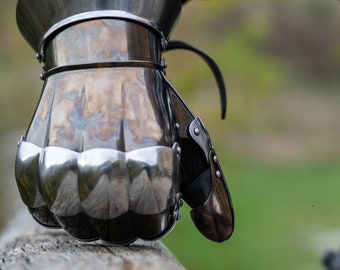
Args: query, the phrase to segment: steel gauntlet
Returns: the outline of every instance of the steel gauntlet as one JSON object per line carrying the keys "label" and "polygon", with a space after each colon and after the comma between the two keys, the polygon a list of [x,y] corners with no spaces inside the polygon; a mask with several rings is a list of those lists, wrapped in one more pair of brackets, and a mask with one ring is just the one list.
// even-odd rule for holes
{"label": "steel gauntlet", "polygon": [[[17,21],[22,34],[37,53],[37,57],[44,65],[41,77],[45,82],[40,100],[27,132],[18,143],[15,171],[18,188],[22,199],[35,219],[43,225],[64,228],[70,235],[83,240],[101,239],[115,245],[129,244],[138,238],[149,240],[158,239],[171,230],[179,216],[182,197],[192,208],[191,216],[197,228],[209,239],[219,242],[228,239],[232,234],[234,223],[232,203],[226,183],[208,134],[200,118],[193,115],[164,75],[165,64],[162,55],[163,51],[179,48],[197,51],[213,69],[221,88],[222,78],[214,63],[207,55],[184,43],[169,42],[169,35],[178,17],[183,3],[179,0],[125,0],[107,1],[93,0],[84,2],[80,0],[49,1],[43,0],[18,0]],[[222,105],[225,96],[222,88]]]}

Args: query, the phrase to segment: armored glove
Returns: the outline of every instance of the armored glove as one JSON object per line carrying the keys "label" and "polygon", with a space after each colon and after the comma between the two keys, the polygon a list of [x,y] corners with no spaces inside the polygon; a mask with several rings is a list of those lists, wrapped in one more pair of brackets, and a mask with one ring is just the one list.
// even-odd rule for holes
{"label": "armored glove", "polygon": [[15,170],[17,183],[22,199],[35,219],[43,225],[64,228],[70,235],[86,241],[100,239],[115,245],[129,244],[138,238],[152,240],[160,238],[172,228],[178,218],[182,197],[192,208],[191,216],[199,231],[211,240],[220,242],[229,238],[233,232],[234,219],[231,199],[219,164],[207,131],[199,118],[193,115],[164,75],[165,64],[161,54],[167,49],[181,48],[195,51],[201,55],[213,69],[220,85],[223,107],[225,107],[223,81],[217,68],[211,59],[203,53],[184,43],[168,42],[170,33],[178,18],[183,4],[181,0],[60,0],[19,0],[17,7],[17,20],[20,31],[37,53],[37,57],[44,65],[41,77],[45,82],[39,103],[26,134],[18,144]]}

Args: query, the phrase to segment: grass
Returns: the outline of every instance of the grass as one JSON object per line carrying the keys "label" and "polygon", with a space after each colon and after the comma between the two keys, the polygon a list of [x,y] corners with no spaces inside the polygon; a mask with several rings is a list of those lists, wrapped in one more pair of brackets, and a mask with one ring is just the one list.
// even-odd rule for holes
{"label": "grass", "polygon": [[[230,180],[229,186],[232,194],[236,217],[235,233],[230,240],[221,244],[210,242],[202,237],[191,222],[188,207],[182,209],[182,219],[176,226],[174,231],[163,241],[187,269],[292,269],[322,269],[322,257],[327,248],[333,248],[330,244],[321,240],[326,240],[328,231],[339,226],[340,220],[337,209],[340,202],[339,194],[340,186],[340,167],[336,164],[311,164],[282,167],[259,165],[247,165],[240,167],[230,168],[226,173]],[[340,237],[337,241],[340,246]]]}
{"label": "grass", "polygon": [[[183,59],[187,54],[169,54],[169,78],[193,111],[201,115],[207,126],[217,151],[233,156],[233,160],[222,160],[233,200],[236,217],[235,233],[230,240],[221,244],[212,243],[199,234],[190,219],[188,207],[183,206],[182,217],[171,234],[162,240],[188,270],[215,269],[265,270],[270,269],[316,270],[322,269],[321,260],[326,249],[340,247],[340,218],[338,214],[340,183],[340,166],[336,162],[340,155],[338,140],[340,135],[338,83],[335,84],[334,91],[330,91],[328,86],[302,82],[299,86],[281,70],[290,61],[290,70],[300,81],[302,72],[292,68],[300,58],[281,59],[277,66],[277,58],[263,50],[262,41],[266,41],[268,26],[263,20],[260,3],[267,2],[262,0],[252,4],[259,7],[254,11],[251,7],[247,21],[240,14],[252,1],[193,1],[183,9],[183,16],[173,36],[176,39],[182,39],[202,49],[216,59],[226,77],[229,94],[229,108],[227,122],[213,122],[219,115],[218,97],[215,83],[208,68],[195,56],[189,61]],[[39,79],[40,65],[36,63],[33,52],[19,34],[15,21],[15,0],[0,0],[1,39],[0,52],[0,138],[12,130],[26,128],[33,113],[41,87]],[[8,154],[2,147],[0,170],[0,182],[2,189],[0,193],[0,222],[6,220],[5,210],[11,206],[6,184],[15,179],[7,176],[7,171],[13,171],[13,162],[8,158]],[[317,35],[315,40],[321,40],[327,49],[338,43],[324,40]],[[312,33],[325,33],[306,24],[300,36],[304,36],[305,29],[313,29]],[[303,14],[294,7],[290,10],[300,18]],[[283,86],[281,79],[286,80],[295,85]],[[15,151],[15,143],[5,143],[11,150]],[[306,50],[297,47],[298,56]],[[308,81],[315,76],[320,72],[308,75]],[[207,92],[211,81],[213,92]],[[312,54],[309,59],[317,59],[318,55]],[[199,93],[198,88],[203,89],[204,95]],[[276,164],[268,163],[276,159]],[[335,72],[338,65],[333,65]]]}

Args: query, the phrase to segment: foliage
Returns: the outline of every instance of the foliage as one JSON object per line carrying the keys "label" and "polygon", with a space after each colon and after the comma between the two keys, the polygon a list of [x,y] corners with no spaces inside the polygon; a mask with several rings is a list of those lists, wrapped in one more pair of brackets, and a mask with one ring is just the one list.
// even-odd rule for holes
{"label": "foliage", "polygon": [[[275,1],[263,0],[222,0],[206,1],[192,0],[187,3],[172,38],[183,40],[203,50],[215,59],[225,77],[228,89],[229,107],[226,122],[217,122],[220,112],[217,89],[214,80],[207,66],[198,58],[185,52],[170,52],[165,54],[168,63],[167,76],[193,111],[202,117],[209,131],[225,172],[234,202],[236,215],[236,225],[235,234],[230,241],[223,244],[212,243],[200,236],[190,221],[188,208],[184,207],[181,220],[173,232],[163,241],[188,269],[320,269],[320,260],[324,251],[333,244],[329,236],[334,231],[336,236],[333,240],[338,244],[340,240],[338,211],[340,182],[340,171],[337,162],[340,158],[340,150],[338,139],[340,135],[339,112],[340,35],[338,30],[340,21],[340,3],[335,0],[279,0]],[[17,130],[26,128],[38,100],[42,83],[39,79],[40,66],[35,59],[35,54],[18,32],[15,21],[15,0],[0,0],[0,139],[13,130],[18,139],[21,134]],[[1,188],[0,220],[5,220],[5,207],[11,205],[6,188]],[[1,185],[15,179],[7,179],[7,172],[15,170],[10,167],[11,162],[1,162]],[[2,161],[15,153],[2,152]],[[16,150],[14,142],[10,149]]]}

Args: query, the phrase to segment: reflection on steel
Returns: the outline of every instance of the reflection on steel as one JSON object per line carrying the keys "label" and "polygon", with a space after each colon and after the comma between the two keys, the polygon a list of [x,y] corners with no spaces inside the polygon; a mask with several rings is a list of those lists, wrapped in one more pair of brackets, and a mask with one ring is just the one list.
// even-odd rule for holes
{"label": "reflection on steel", "polygon": [[161,54],[167,47],[169,35],[176,22],[184,2],[180,0],[65,0],[59,1],[37,0],[19,0],[17,8],[18,25],[24,37],[36,51],[38,58],[44,65],[42,75],[44,86],[40,100],[26,135],[19,142],[15,168],[17,184],[23,201],[35,219],[43,225],[63,228],[72,236],[85,240],[101,239],[115,245],[129,244],[138,238],[149,240],[158,239],[170,231],[178,218],[182,197],[193,208],[191,215],[196,227],[209,239],[220,242],[229,238],[233,232],[234,218],[230,195],[220,166],[206,129],[200,119],[192,114],[164,75],[165,64]]}
{"label": "reflection on steel", "polygon": [[[76,227],[70,229],[70,224],[64,222],[65,218],[81,216],[88,219],[107,221],[107,225],[113,222],[119,222],[121,216],[126,216],[121,226],[130,226],[133,231],[129,232],[129,238],[125,240],[123,235],[114,236],[115,232],[110,232],[110,238],[119,239],[118,243],[128,242],[135,239],[138,235],[138,231],[134,226],[138,220],[134,220],[135,216],[153,217],[150,222],[155,218],[160,220],[164,219],[164,213],[168,213],[169,209],[177,210],[176,201],[176,190],[178,175],[177,169],[178,157],[176,150],[177,145],[172,149],[168,147],[158,146],[139,149],[125,153],[113,149],[101,148],[92,149],[79,153],[65,148],[54,146],[49,146],[42,149],[31,143],[23,141],[19,143],[16,164],[16,175],[23,200],[29,208],[34,209],[41,207],[45,203],[50,212],[55,216],[61,226],[65,226],[74,236],[87,239],[100,238],[106,239],[106,235],[102,235],[103,231],[99,231],[96,236],[91,229],[87,235],[82,231],[78,231]],[[169,213],[170,215],[151,231],[145,231],[143,237],[147,239],[153,239],[155,235],[160,235],[168,226],[172,226],[171,222],[176,218],[175,213]],[[80,227],[85,224],[75,223]]]}
{"label": "reflection on steel", "polygon": [[[121,11],[129,14],[127,20],[131,17],[140,17],[138,21],[147,21],[151,24],[157,25],[162,31],[166,37],[168,37],[178,18],[181,9],[182,1],[178,0],[165,1],[163,0],[90,0],[86,1],[82,0],[60,0],[56,1],[46,0],[18,0],[17,11],[17,18],[19,29],[30,44],[37,51],[41,41],[45,34],[55,25],[66,19],[76,15],[87,18],[86,13],[96,11],[104,11],[105,14],[108,11]],[[80,14],[85,13],[85,16]]]}

